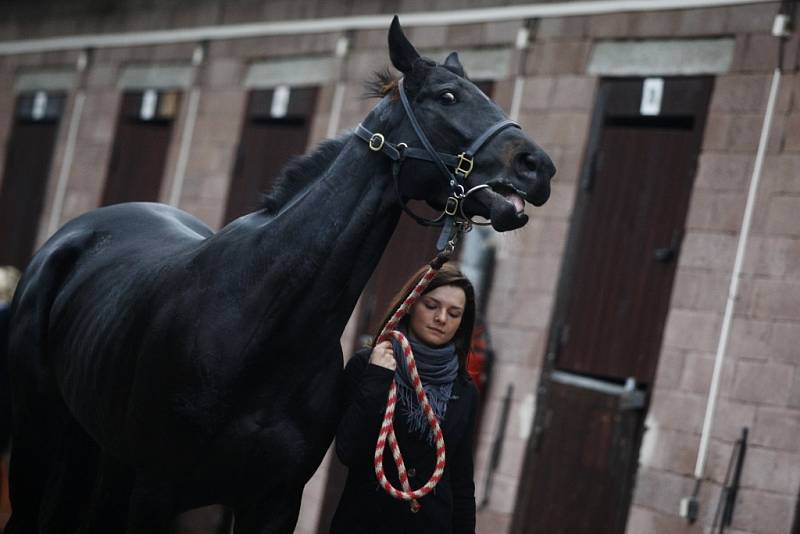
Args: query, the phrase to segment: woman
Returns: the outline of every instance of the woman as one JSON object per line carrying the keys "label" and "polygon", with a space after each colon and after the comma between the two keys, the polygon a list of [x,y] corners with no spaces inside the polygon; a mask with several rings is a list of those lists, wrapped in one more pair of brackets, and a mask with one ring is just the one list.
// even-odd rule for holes
{"label": "woman", "polygon": [[[409,502],[393,499],[377,483],[373,462],[375,447],[392,379],[397,379],[398,399],[394,423],[395,433],[402,453],[412,489],[420,488],[430,478],[435,466],[435,448],[432,433],[415,397],[399,344],[395,341],[385,341],[356,353],[344,369],[346,387],[344,416],[337,430],[336,453],[349,470],[346,485],[332,523],[331,534],[378,533],[434,533],[473,534],[475,530],[475,507],[472,450],[472,439],[478,400],[477,390],[468,377],[466,365],[475,318],[474,290],[468,279],[455,267],[445,264],[398,326],[411,343],[419,373],[428,398],[442,426],[446,450],[446,467],[436,488],[420,500],[421,510],[412,513]],[[423,268],[411,278],[392,303],[382,324],[386,324],[393,313],[428,268]],[[384,455],[384,470],[389,481],[397,488],[401,488],[391,453],[387,450]]]}

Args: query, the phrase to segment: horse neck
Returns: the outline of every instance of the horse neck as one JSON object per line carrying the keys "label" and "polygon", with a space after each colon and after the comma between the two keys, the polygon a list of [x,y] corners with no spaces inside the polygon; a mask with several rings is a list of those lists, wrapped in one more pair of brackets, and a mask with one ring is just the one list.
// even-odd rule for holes
{"label": "horse neck", "polygon": [[329,171],[295,207],[287,229],[294,230],[301,228],[302,239],[296,242],[302,249],[299,260],[292,270],[298,277],[298,281],[309,286],[306,292],[316,301],[317,310],[308,310],[308,316],[333,321],[337,330],[343,329],[360,295],[376,266],[398,222],[400,210],[395,194],[389,160],[382,155],[369,151],[363,141],[353,136]]}
{"label": "horse neck", "polygon": [[[315,329],[338,338],[355,306],[357,299],[375,268],[396,226],[400,213],[391,176],[390,160],[370,151],[361,140],[351,135],[338,156],[321,176],[274,214],[261,211],[243,217],[225,228],[214,238],[217,260],[223,263],[229,291],[237,293],[246,316],[265,318],[267,323],[277,323],[288,336],[292,327],[288,323],[307,326],[312,320]],[[243,287],[242,280],[252,281],[250,287]]]}

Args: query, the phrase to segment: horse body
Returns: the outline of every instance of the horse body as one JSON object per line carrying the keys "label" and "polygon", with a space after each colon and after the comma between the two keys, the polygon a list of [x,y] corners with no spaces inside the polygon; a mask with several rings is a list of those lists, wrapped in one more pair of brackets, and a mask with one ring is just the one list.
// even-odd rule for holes
{"label": "horse body", "polygon": [[[141,469],[169,475],[175,480],[212,479],[228,504],[281,487],[297,494],[319,463],[334,433],[341,359],[338,338],[399,217],[386,165],[357,140],[352,140],[358,161],[333,162],[328,171],[276,215],[261,211],[244,216],[216,234],[190,215],[164,205],[138,203],[117,205],[92,211],[68,223],[47,242],[26,272],[14,309],[15,351],[21,369],[15,369],[20,390],[58,388],[71,415],[106,454],[130,460]],[[190,484],[180,490],[185,506],[204,504],[202,495],[192,502]],[[46,339],[46,345],[25,347],[30,338]]]}
{"label": "horse body", "polygon": [[[342,355],[339,339],[359,295],[377,264],[401,213],[397,194],[443,206],[447,197],[446,184],[429,163],[406,164],[398,194],[390,161],[350,133],[294,164],[305,181],[288,185],[282,201],[233,221],[216,234],[196,218],[169,206],[139,203],[112,206],[87,213],[66,224],[38,252],[21,280],[12,308],[11,365],[15,403],[11,476],[12,514],[8,534],[32,532],[164,532],[176,513],[204,504],[221,503],[235,508],[237,533],[290,532],[296,521],[302,488],[321,461],[337,426]],[[418,62],[398,26],[393,28],[392,61],[417,87],[418,110],[433,124],[451,122],[458,145],[504,117],[501,111],[460,75],[457,59],[446,69]],[[552,165],[522,133],[502,132],[503,143],[484,164],[507,174],[495,193],[487,186],[472,202],[504,217],[503,229],[519,226],[528,220],[508,197],[510,189],[528,189],[533,203],[546,201]],[[399,104],[389,94],[364,121],[371,127],[411,141],[416,135]],[[462,117],[478,125],[473,133],[453,110],[439,110],[435,95],[423,100],[423,81],[447,88],[484,108],[486,117],[464,108]],[[531,152],[549,165],[535,177]]]}

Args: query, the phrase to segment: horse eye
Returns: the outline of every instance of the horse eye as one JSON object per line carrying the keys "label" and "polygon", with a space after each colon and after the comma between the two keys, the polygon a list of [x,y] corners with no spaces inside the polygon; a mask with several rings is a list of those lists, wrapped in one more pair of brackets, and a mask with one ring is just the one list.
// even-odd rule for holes
{"label": "horse eye", "polygon": [[452,92],[449,91],[442,93],[439,97],[440,102],[447,105],[455,104],[457,101],[456,96]]}

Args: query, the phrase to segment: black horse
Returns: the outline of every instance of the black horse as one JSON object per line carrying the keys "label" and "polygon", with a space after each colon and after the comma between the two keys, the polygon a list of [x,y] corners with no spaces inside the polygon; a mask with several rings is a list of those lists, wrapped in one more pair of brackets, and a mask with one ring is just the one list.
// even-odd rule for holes
{"label": "black horse", "polygon": [[[402,83],[384,78],[379,105],[364,119],[364,128],[323,144],[312,154],[292,162],[262,209],[234,221],[216,234],[196,218],[168,206],[143,203],[122,204],[91,211],[66,224],[35,255],[20,284],[12,307],[11,362],[14,402],[11,495],[13,510],[7,533],[162,533],[179,511],[217,502],[234,508],[236,533],[291,532],[296,522],[302,489],[321,461],[337,426],[342,355],[339,337],[398,220],[403,199],[421,199],[442,210],[455,190],[486,184],[463,203],[465,214],[489,217],[497,230],[515,229],[526,223],[522,198],[538,206],[546,201],[554,168],[546,154],[516,127],[493,128],[507,119],[501,110],[467,79],[455,53],[442,66],[419,56],[394,19],[388,37],[392,63],[404,76]],[[467,180],[457,186],[442,177],[442,166],[424,158],[396,157],[405,151],[422,153],[418,131],[426,131],[437,151],[458,153],[487,133]],[[409,111],[420,121],[413,126]]]}

